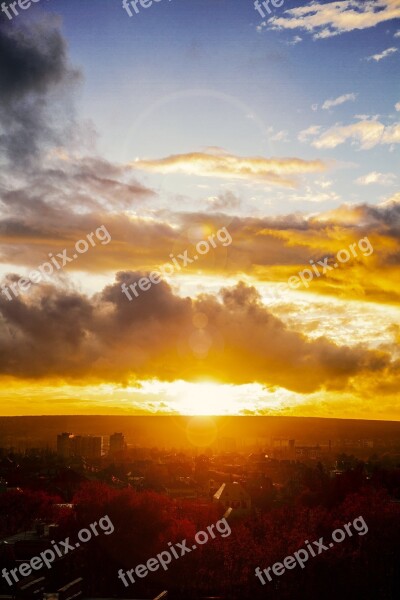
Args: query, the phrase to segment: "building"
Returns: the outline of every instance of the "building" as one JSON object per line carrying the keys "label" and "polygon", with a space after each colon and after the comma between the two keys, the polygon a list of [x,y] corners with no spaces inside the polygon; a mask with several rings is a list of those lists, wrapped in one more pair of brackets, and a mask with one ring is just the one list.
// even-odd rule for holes
{"label": "building", "polygon": [[282,458],[287,459],[294,458],[295,454],[295,440],[291,439],[275,438],[272,441],[272,454],[273,458]]}
{"label": "building", "polygon": [[90,436],[87,435],[83,436],[72,436],[71,440],[72,456],[89,458],[90,459],[101,458],[102,454],[102,450],[103,440],[101,436]]}
{"label": "building", "polygon": [[114,434],[110,436],[110,439],[109,454],[112,455],[116,454],[125,450],[125,438],[123,434],[121,433],[114,433]]}
{"label": "building", "polygon": [[70,438],[72,434],[67,432],[66,432],[59,434],[57,437],[57,454],[62,457],[66,458],[70,457]]}
{"label": "building", "polygon": [[57,453],[64,458],[75,457],[83,457],[91,459],[101,458],[102,454],[102,450],[103,440],[101,436],[96,436],[84,435],[82,436],[69,433],[62,433],[57,436]]}
{"label": "building", "polygon": [[314,446],[296,446],[295,451],[295,455],[297,459],[319,460],[322,456],[322,451],[320,445]]}
{"label": "building", "polygon": [[251,497],[239,482],[227,482],[222,484],[213,497],[213,501],[220,504],[225,509],[231,508],[236,513],[248,513],[251,509]]}

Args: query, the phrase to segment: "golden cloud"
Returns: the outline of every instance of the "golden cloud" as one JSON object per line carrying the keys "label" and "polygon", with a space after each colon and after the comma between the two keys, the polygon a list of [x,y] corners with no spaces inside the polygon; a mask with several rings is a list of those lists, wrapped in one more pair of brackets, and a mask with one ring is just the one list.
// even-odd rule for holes
{"label": "golden cloud", "polygon": [[325,171],[327,167],[322,160],[305,160],[297,158],[282,158],[240,157],[229,154],[199,152],[175,155],[156,160],[137,160],[130,165],[139,169],[162,174],[181,173],[185,174],[210,177],[235,178],[293,188],[297,186],[297,177],[309,173]]}
{"label": "golden cloud", "polygon": [[342,34],[350,31],[367,29],[377,25],[400,17],[400,0],[378,0],[374,2],[365,2],[361,0],[344,0],[339,2],[313,3],[286,10],[283,16],[273,17],[267,22],[271,29],[302,29],[313,34],[314,39],[322,39]]}
{"label": "golden cloud", "polygon": [[0,246],[3,262],[34,269],[47,260],[49,251],[55,254],[67,247],[69,256],[74,244],[103,223],[113,240],[106,246],[99,244],[65,267],[65,276],[71,268],[93,274],[126,270],[154,270],[169,261],[171,253],[175,256],[187,250],[190,258],[194,255],[196,241],[204,240],[227,224],[232,243],[227,247],[220,244],[197,262],[189,263],[180,274],[196,273],[237,276],[244,274],[256,281],[269,282],[287,282],[288,278],[309,266],[311,260],[317,261],[332,256],[367,236],[375,251],[370,257],[360,252],[339,269],[313,281],[312,292],[383,302],[396,303],[400,300],[399,289],[395,272],[400,260],[399,248],[400,230],[398,225],[400,205],[396,199],[398,194],[379,206],[357,205],[340,207],[332,211],[311,216],[291,215],[260,218],[231,217],[221,214],[181,214],[165,212],[151,218],[99,212],[77,214],[71,209],[44,205],[41,214],[29,195],[23,196],[20,191],[18,202],[10,203],[9,215],[0,222]]}
{"label": "golden cloud", "polygon": [[264,306],[256,289],[242,283],[223,289],[217,295],[202,295],[192,300],[175,295],[165,282],[159,283],[130,303],[121,291],[121,283],[129,285],[139,280],[145,273],[120,272],[114,284],[108,286],[91,300],[80,294],[47,286],[38,287],[29,297],[15,299],[11,303],[1,296],[0,375],[22,379],[64,379],[72,381],[129,383],[139,379],[177,380],[196,381],[200,378],[209,377],[217,381],[238,384],[257,382],[271,386],[276,386],[302,393],[310,393],[321,389],[336,390],[344,389],[352,380],[369,374],[384,377],[395,374],[397,368],[388,351],[367,349],[361,345],[351,347],[344,345],[340,346],[322,337],[313,340],[287,327]]}

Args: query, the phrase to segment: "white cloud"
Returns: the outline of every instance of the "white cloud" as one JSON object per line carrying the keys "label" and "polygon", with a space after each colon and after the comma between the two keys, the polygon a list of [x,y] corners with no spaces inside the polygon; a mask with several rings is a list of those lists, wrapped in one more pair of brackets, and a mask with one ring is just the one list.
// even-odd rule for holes
{"label": "white cloud", "polygon": [[288,41],[288,45],[295,45],[301,42],[302,40],[303,39],[299,36],[295,36],[289,43]]}
{"label": "white cloud", "polygon": [[379,54],[376,54],[369,57],[366,60],[370,61],[373,60],[377,62],[397,52],[398,52],[398,48],[392,47],[391,47]]}
{"label": "white cloud", "polygon": [[399,204],[400,204],[400,192],[398,192],[383,202],[377,205],[381,207],[386,207],[393,206]]}
{"label": "white cloud", "polygon": [[395,106],[396,111],[400,111],[400,101],[396,103]]}
{"label": "white cloud", "polygon": [[288,131],[286,130],[281,130],[273,135],[270,139],[270,141],[281,142],[287,142],[289,141],[288,136]]}
{"label": "white cloud", "polygon": [[321,129],[321,126],[313,125],[306,129],[301,131],[298,136],[298,140],[303,143],[307,142],[308,141],[313,137],[318,135]]}
{"label": "white cloud", "polygon": [[336,125],[321,133],[314,126],[300,133],[298,139],[301,141],[309,141],[309,138],[316,138],[311,142],[314,147],[321,149],[328,149],[335,148],[348,140],[355,144],[358,143],[361,149],[370,149],[378,145],[384,145],[400,143],[400,123],[394,123],[393,125],[387,126],[376,120],[371,119],[344,126],[340,125]]}
{"label": "white cloud", "polygon": [[314,112],[318,110],[319,105],[316,103],[311,106],[311,107]]}
{"label": "white cloud", "polygon": [[354,93],[350,93],[337,97],[336,99],[332,99],[326,100],[322,106],[322,109],[327,110],[331,108],[342,104],[349,101],[355,101],[357,96],[358,95]]}
{"label": "white cloud", "polygon": [[400,30],[398,31],[394,34],[394,38],[400,38]]}
{"label": "white cloud", "polygon": [[393,19],[400,18],[400,5],[399,0],[378,0],[374,1],[356,0],[330,1],[324,4],[318,3],[310,3],[285,11],[283,16],[275,16],[268,20],[268,26],[273,29],[286,29],[293,30],[300,29],[312,34],[315,39],[323,39],[342,34],[350,31],[367,29]]}
{"label": "white cloud", "polygon": [[319,186],[323,189],[325,189],[329,188],[333,185],[333,181],[329,180],[318,180],[314,182],[314,184]]}
{"label": "white cloud", "polygon": [[381,173],[374,171],[364,176],[360,177],[355,182],[360,185],[368,185],[375,184],[386,185],[390,185],[394,184],[397,179],[396,175],[392,173]]}
{"label": "white cloud", "polygon": [[333,191],[329,191],[313,190],[311,186],[306,186],[304,193],[300,194],[295,193],[291,194],[287,194],[287,198],[292,201],[301,202],[311,202],[316,203],[332,201],[336,202],[342,199],[340,195]]}

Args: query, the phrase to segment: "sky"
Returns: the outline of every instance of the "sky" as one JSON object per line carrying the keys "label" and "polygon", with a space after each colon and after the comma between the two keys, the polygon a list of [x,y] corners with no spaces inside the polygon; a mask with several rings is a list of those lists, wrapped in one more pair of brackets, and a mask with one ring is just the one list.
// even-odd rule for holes
{"label": "sky", "polygon": [[39,0],[14,14],[6,0],[0,22],[0,415],[82,414],[191,414],[286,415],[399,420],[400,354],[399,264],[400,212],[399,165],[400,123],[400,0],[283,1],[257,11],[252,0],[159,0],[125,8],[120,0]]}

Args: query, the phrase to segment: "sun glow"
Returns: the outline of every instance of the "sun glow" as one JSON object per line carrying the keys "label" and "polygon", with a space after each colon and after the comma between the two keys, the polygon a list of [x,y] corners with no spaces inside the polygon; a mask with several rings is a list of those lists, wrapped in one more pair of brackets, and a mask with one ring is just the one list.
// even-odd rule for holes
{"label": "sun glow", "polygon": [[203,382],[194,384],[188,385],[186,390],[179,393],[177,399],[177,403],[179,403],[179,410],[181,414],[194,415],[205,415],[228,414],[232,412],[232,392],[228,386],[224,386],[209,382]]}

